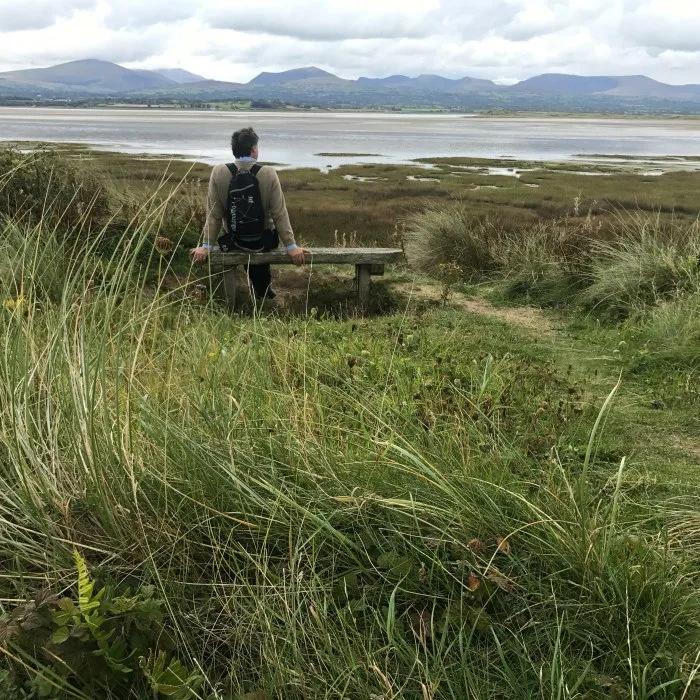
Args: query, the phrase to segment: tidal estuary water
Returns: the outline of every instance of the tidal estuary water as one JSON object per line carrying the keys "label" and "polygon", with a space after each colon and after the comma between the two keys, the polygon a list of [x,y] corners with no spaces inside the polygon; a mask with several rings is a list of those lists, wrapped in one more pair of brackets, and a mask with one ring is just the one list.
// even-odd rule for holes
{"label": "tidal estuary water", "polygon": [[236,128],[252,125],[261,137],[261,159],[291,167],[325,167],[358,162],[381,163],[405,163],[416,158],[447,156],[532,159],[558,161],[574,159],[579,155],[680,156],[700,156],[700,119],[625,119],[521,117],[480,117],[464,115],[298,112],[287,113],[186,111],[145,109],[81,109],[0,107],[0,141],[28,141],[84,143],[101,149],[132,153],[181,155],[189,159],[213,163],[230,159],[229,137]]}

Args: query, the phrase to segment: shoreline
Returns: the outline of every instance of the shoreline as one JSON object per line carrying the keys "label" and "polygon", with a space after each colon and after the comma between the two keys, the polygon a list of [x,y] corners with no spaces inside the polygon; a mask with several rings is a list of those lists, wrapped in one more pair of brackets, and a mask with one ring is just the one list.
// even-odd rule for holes
{"label": "shoreline", "polygon": [[179,105],[129,104],[58,104],[54,103],[4,104],[0,98],[0,108],[17,109],[45,109],[70,111],[81,110],[113,110],[131,112],[142,110],[150,112],[162,112],[229,113],[234,115],[248,112],[258,114],[366,114],[399,115],[405,116],[440,115],[478,119],[557,119],[568,120],[591,119],[602,120],[657,121],[700,121],[700,113],[643,113],[569,112],[552,111],[476,110],[397,108],[380,108],[374,109],[345,107],[341,108],[314,107],[260,108],[249,107],[241,108],[230,108],[218,107],[204,108],[200,106]]}
{"label": "shoreline", "polygon": [[[589,175],[630,174],[656,175],[668,172],[700,172],[700,155],[635,155],[620,153],[571,154],[568,158],[525,158],[514,156],[491,157],[468,155],[416,157],[404,160],[366,162],[358,159],[372,157],[388,159],[380,154],[341,152],[335,153],[325,152],[312,155],[337,162],[324,166],[300,165],[264,160],[265,164],[280,170],[293,171],[313,170],[323,174],[349,167],[379,167],[412,168],[427,170],[448,166],[476,169],[490,168],[511,170],[536,169],[565,172],[584,172]],[[4,140],[0,136],[0,148],[16,148],[22,151],[40,149],[55,150],[73,158],[121,157],[136,161],[165,162],[169,161],[209,167],[220,160],[199,158],[190,154],[153,151],[119,150],[107,145],[67,141]],[[651,167],[657,172],[646,172]],[[346,158],[356,160],[338,160]]]}

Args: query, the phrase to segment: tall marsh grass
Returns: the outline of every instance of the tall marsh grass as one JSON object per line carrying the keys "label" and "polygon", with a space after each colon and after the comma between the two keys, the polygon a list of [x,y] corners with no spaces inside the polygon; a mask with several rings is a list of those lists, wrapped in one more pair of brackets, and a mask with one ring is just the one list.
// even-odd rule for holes
{"label": "tall marsh grass", "polygon": [[0,215],[25,225],[28,230],[35,226],[40,226],[42,231],[54,229],[66,236],[87,240],[92,232],[103,227],[112,214],[113,197],[102,178],[84,163],[70,160],[51,148],[42,148],[26,151],[9,148],[0,148]]}
{"label": "tall marsh grass", "polygon": [[[581,404],[562,377],[506,352],[479,354],[453,316],[395,317],[374,322],[233,317],[192,303],[180,292],[156,293],[145,286],[138,253],[153,255],[151,226],[142,222],[125,231],[109,258],[89,249],[65,251],[53,229],[5,218],[1,224],[0,267],[13,273],[0,277],[0,475],[0,685],[8,697],[101,698],[417,698],[692,698],[698,671],[697,551],[666,532],[661,506],[639,503],[625,486],[624,463],[610,472],[594,460],[599,435],[595,408]],[[91,577],[111,590],[110,611],[137,605],[154,613],[150,595],[163,610],[158,635],[137,627],[134,648],[150,645],[143,661],[126,656],[105,675],[76,671],[69,650],[104,658],[84,570],[76,587],[76,562],[85,561]],[[558,458],[556,433],[573,428],[592,431],[587,458]],[[57,628],[56,595],[82,606],[69,626]],[[163,671],[160,653],[176,659],[195,681],[185,686],[176,672]],[[36,234],[52,255],[37,253]]]}
{"label": "tall marsh grass", "polygon": [[506,294],[530,297],[535,301],[553,304],[575,303],[621,317],[628,316],[648,306],[700,289],[700,223],[670,223],[661,217],[644,213],[617,212],[612,222],[602,223],[592,216],[547,221],[523,230],[507,230],[496,221],[473,220],[467,203],[457,200],[447,207],[428,204],[423,211],[413,214],[406,222],[407,256],[418,269],[434,274],[440,263],[457,262],[468,280],[491,279],[504,280]]}
{"label": "tall marsh grass", "polygon": [[47,231],[53,231],[53,239],[65,241],[73,247],[81,246],[111,250],[122,237],[125,230],[137,228],[150,232],[152,237],[165,236],[182,242],[184,247],[195,245],[199,239],[206,216],[204,196],[188,172],[178,178],[166,170],[149,190],[136,192],[127,188],[117,188],[107,162],[101,169],[86,158],[71,156],[49,146],[23,151],[12,148],[0,148],[0,217],[24,227],[30,237],[39,242]]}
{"label": "tall marsh grass", "polygon": [[438,275],[441,264],[456,263],[469,279],[478,278],[498,269],[498,252],[506,235],[506,231],[494,221],[486,219],[482,220],[474,219],[467,205],[458,198],[447,203],[441,202],[427,202],[424,210],[411,215],[405,223],[406,251],[408,259],[414,263],[417,268],[429,274]]}
{"label": "tall marsh grass", "polygon": [[624,317],[635,311],[642,311],[662,302],[700,292],[700,222],[696,221],[692,225],[665,230],[660,227],[657,219],[636,216],[625,222],[616,233],[614,240],[594,243],[591,257],[591,283],[582,295],[581,302],[590,307],[601,307],[608,312]]}

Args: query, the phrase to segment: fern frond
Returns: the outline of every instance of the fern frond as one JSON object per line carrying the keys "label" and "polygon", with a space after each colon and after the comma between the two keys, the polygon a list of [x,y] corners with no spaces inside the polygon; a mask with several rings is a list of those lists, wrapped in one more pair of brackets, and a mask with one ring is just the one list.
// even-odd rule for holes
{"label": "fern frond", "polygon": [[90,577],[87,565],[84,559],[75,548],[73,554],[78,574],[78,601],[80,612],[84,617],[100,606],[100,596],[95,597],[93,594],[95,583]]}

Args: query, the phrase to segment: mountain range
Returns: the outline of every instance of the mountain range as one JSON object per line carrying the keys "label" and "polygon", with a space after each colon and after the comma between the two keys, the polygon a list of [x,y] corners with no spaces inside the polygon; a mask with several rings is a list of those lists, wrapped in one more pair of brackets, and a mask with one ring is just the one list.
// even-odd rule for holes
{"label": "mountain range", "polygon": [[165,69],[161,71],[136,70],[128,69],[111,62],[94,59],[86,59],[44,68],[0,72],[0,95],[5,85],[28,91],[48,90],[54,92],[89,93],[94,94],[127,93],[135,91],[157,89],[205,81],[203,77],[181,69]]}
{"label": "mountain range", "polygon": [[153,71],[128,69],[107,61],[87,59],[44,68],[22,70],[0,73],[0,97],[32,99],[68,99],[113,98],[179,100],[271,100],[319,106],[441,106],[449,108],[509,108],[556,109],[567,106],[577,111],[601,108],[606,105],[618,105],[634,110],[665,107],[671,111],[700,111],[700,85],[672,85],[659,82],[645,76],[580,76],[564,74],[539,75],[510,86],[502,86],[488,80],[466,77],[457,80],[427,73],[414,77],[398,75],[381,78],[344,79],[313,66],[276,73],[263,72],[245,84],[211,80],[178,68]]}
{"label": "mountain range", "polygon": [[616,96],[625,97],[652,97],[664,99],[695,100],[700,100],[700,85],[672,85],[659,82],[642,75],[613,77],[607,76],[594,76],[590,77],[560,74],[545,74],[528,79],[517,84],[512,88],[525,91],[554,91],[579,94]]}

